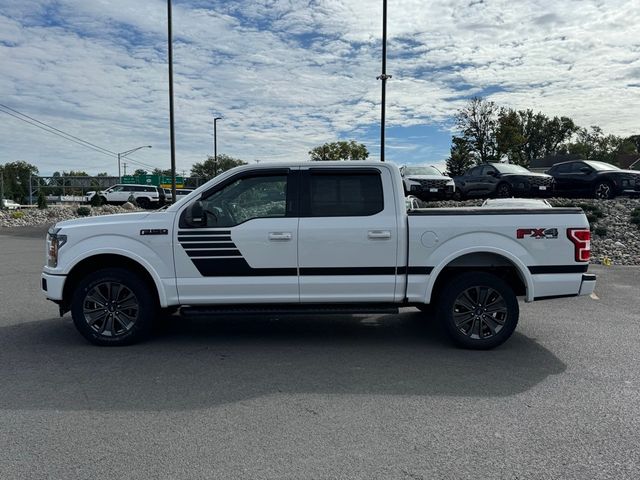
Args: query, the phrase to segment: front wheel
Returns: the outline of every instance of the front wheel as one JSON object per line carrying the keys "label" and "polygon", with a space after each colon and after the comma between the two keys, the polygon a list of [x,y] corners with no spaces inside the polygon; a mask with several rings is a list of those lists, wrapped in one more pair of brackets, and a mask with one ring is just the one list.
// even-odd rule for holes
{"label": "front wheel", "polygon": [[116,346],[133,344],[145,338],[149,333],[158,308],[156,300],[148,285],[133,272],[119,268],[105,268],[92,273],[80,281],[73,294],[71,309],[73,321],[78,331],[90,342],[97,345],[107,345]]}
{"label": "front wheel", "polygon": [[515,293],[504,281],[493,275],[482,272],[468,272],[453,278],[450,282],[442,291],[442,296],[439,300],[439,317],[449,337],[459,346],[472,349],[488,349],[493,348],[505,342],[512,334],[517,326],[519,315],[519,307]]}
{"label": "front wheel", "polygon": [[502,198],[508,198],[512,196],[512,190],[510,185],[506,183],[502,183],[497,186],[496,193],[497,197]]}
{"label": "front wheel", "polygon": [[598,199],[610,199],[614,197],[614,189],[611,183],[605,181],[603,182],[599,182],[595,185],[594,192],[594,197]]}

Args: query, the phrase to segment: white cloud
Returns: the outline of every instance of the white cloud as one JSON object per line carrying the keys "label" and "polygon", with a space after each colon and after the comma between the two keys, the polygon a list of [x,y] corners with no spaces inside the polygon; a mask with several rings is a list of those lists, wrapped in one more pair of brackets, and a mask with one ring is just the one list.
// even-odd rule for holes
{"label": "white cloud", "polygon": [[[220,114],[218,151],[248,159],[307,159],[307,150],[320,143],[349,135],[367,143],[374,159],[377,155],[377,139],[366,135],[376,129],[379,116],[379,97],[381,2],[347,0],[283,1],[266,0],[246,2],[200,2],[174,5],[177,158],[179,171],[204,158],[212,151],[211,116]],[[640,50],[634,30],[640,19],[638,0],[578,1],[439,1],[397,0],[389,3],[389,41],[388,126],[445,125],[467,96],[489,90],[493,101],[512,107],[540,109],[551,115],[568,115],[581,125],[599,124],[610,134],[638,133]],[[151,143],[155,148],[135,154],[141,161],[164,167],[169,165],[166,48],[166,3],[161,0],[69,0],[65,2],[0,0],[0,89],[2,102],[114,151]],[[0,162],[23,159],[37,164],[44,173],[59,169],[115,170],[116,162],[0,114]],[[389,139],[390,156],[403,151],[414,161],[447,153],[426,143],[398,136]]]}

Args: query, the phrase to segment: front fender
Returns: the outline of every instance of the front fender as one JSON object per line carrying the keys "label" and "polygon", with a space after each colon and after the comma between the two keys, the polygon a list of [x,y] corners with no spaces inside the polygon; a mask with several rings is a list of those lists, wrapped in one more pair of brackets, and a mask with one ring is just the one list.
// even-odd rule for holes
{"label": "front fender", "polygon": [[[111,254],[125,257],[140,264],[149,274],[153,280],[157,290],[161,308],[177,302],[177,293],[173,263],[173,253],[170,241],[160,249],[156,246],[153,248],[142,241],[127,236],[113,235],[102,235],[98,237],[89,237],[72,246],[66,253],[62,269],[56,274],[68,275],[74,267],[84,260],[91,257],[104,254]],[[159,250],[164,255],[159,254]]]}
{"label": "front fender", "polygon": [[[530,254],[523,246],[506,236],[489,232],[481,232],[472,234],[464,234],[449,240],[438,247],[430,256],[430,264],[435,266],[428,278],[424,293],[425,304],[430,302],[433,289],[439,275],[451,262],[465,255],[476,253],[488,253],[501,256],[515,266],[526,287],[526,302],[534,301],[534,287],[533,278],[525,262],[531,263]],[[469,247],[470,243],[474,246]]]}

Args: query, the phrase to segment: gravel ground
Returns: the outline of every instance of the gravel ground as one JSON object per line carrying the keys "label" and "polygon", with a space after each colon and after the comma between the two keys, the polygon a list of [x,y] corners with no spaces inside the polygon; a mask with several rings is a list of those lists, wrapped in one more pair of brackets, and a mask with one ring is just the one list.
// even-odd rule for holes
{"label": "gravel ground", "polygon": [[[587,211],[593,228],[592,249],[592,263],[598,264],[633,265],[640,265],[640,226],[631,222],[631,214],[633,210],[640,207],[640,199],[622,198],[607,201],[591,199],[575,199],[553,198],[548,201],[555,206],[579,206]],[[77,218],[77,206],[65,207],[52,207],[45,210],[32,209],[17,211],[24,214],[23,218],[13,218],[16,211],[0,210],[0,227],[21,227],[54,224],[59,221]],[[422,202],[423,206],[432,208],[437,207],[478,206],[482,204],[483,200]],[[91,207],[91,216],[129,212],[138,208],[127,209],[119,206]]]}

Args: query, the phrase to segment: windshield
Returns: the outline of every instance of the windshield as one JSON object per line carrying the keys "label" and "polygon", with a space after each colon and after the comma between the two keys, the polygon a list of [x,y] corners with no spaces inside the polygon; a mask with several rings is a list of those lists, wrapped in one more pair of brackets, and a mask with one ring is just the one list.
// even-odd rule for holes
{"label": "windshield", "polygon": [[432,166],[416,166],[414,167],[405,167],[405,175],[442,175],[440,171],[436,168]]}
{"label": "windshield", "polygon": [[527,169],[521,166],[510,164],[492,164],[500,173],[509,173],[518,174],[525,173],[523,174],[531,173]]}
{"label": "windshield", "polygon": [[585,163],[597,171],[599,171],[620,170],[619,168],[613,165],[604,162],[594,161],[586,161]]}

